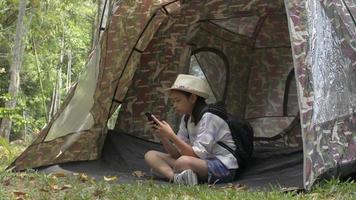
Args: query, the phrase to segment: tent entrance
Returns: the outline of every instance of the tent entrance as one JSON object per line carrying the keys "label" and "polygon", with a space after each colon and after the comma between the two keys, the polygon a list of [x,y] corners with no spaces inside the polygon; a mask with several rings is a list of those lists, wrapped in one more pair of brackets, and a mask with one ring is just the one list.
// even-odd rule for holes
{"label": "tent entrance", "polygon": [[285,147],[301,147],[302,145],[297,90],[287,20],[286,12],[282,9],[278,11],[269,13],[261,17],[255,15],[220,19],[205,20],[193,25],[188,34],[188,43],[191,49],[190,64],[189,73],[206,79],[210,84],[212,98],[208,99],[208,102],[222,101],[226,103],[228,111],[250,122],[254,129],[257,144]]}

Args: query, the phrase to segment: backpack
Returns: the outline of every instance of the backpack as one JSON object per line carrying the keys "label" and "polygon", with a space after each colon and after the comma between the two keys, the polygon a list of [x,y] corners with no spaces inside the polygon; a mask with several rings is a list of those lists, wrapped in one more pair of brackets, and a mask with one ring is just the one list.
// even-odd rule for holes
{"label": "backpack", "polygon": [[[226,149],[231,153],[232,153],[237,160],[238,165],[240,170],[246,167],[250,158],[251,158],[253,150],[253,136],[254,134],[253,129],[249,122],[243,120],[238,117],[228,114],[226,110],[224,105],[218,103],[216,104],[210,104],[203,108],[199,116],[199,121],[205,112],[209,112],[214,114],[218,116],[224,120],[228,125],[230,129],[232,136],[234,142],[236,147],[235,151],[227,145],[220,141],[216,142],[221,146]],[[185,126],[187,129],[187,124],[189,119],[189,115],[184,116]]]}

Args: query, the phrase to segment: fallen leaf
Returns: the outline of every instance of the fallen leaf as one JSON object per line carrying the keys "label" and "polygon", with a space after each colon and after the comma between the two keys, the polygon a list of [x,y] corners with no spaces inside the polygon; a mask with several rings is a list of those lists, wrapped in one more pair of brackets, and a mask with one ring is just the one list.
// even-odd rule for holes
{"label": "fallen leaf", "polygon": [[19,191],[15,191],[13,192],[16,197],[21,197],[26,195],[26,193],[24,192]]}
{"label": "fallen leaf", "polygon": [[78,176],[80,174],[78,173],[73,173],[74,176]]}
{"label": "fallen leaf", "polygon": [[309,195],[313,197],[318,197],[319,195],[319,193],[310,193]]}
{"label": "fallen leaf", "polygon": [[3,73],[7,72],[6,71],[5,68],[0,68],[0,74]]}
{"label": "fallen leaf", "polygon": [[48,190],[44,188],[40,188],[40,191],[46,192],[50,192]]}
{"label": "fallen leaf", "polygon": [[240,184],[238,184],[229,183],[224,186],[220,188],[223,189],[230,189],[241,190],[245,190],[249,189],[244,185]]}
{"label": "fallen leaf", "polygon": [[284,187],[279,189],[281,190],[279,191],[284,192],[289,192],[301,190],[300,189],[299,187]]}
{"label": "fallen leaf", "polygon": [[247,190],[249,188],[247,186],[240,184],[235,184],[234,189],[241,191],[243,190]]}
{"label": "fallen leaf", "polygon": [[233,188],[235,186],[231,183],[229,183],[220,188],[223,189]]}
{"label": "fallen leaf", "polygon": [[55,190],[59,190],[61,188],[57,185],[50,185],[51,189]]}
{"label": "fallen leaf", "polygon": [[140,178],[145,176],[145,173],[141,171],[134,171],[132,174],[132,175],[137,177]]}
{"label": "fallen leaf", "polygon": [[11,182],[9,181],[11,180],[5,179],[7,180],[3,180],[2,184],[5,186],[9,186]]}
{"label": "fallen leaf", "polygon": [[79,180],[82,180],[80,181],[85,182],[89,180],[88,175],[87,175],[83,173],[82,172],[79,176]]}
{"label": "fallen leaf", "polygon": [[93,196],[98,197],[103,196],[101,195],[105,192],[100,190],[95,190],[93,194]]}
{"label": "fallen leaf", "polygon": [[63,190],[72,188],[72,186],[68,184],[65,184],[67,185],[62,186],[60,190]]}
{"label": "fallen leaf", "polygon": [[52,175],[59,178],[62,177],[66,177],[67,175],[63,172],[58,172]]}
{"label": "fallen leaf", "polygon": [[21,173],[17,176],[21,179],[23,179],[27,176],[26,175],[25,173]]}
{"label": "fallen leaf", "polygon": [[104,176],[104,180],[109,182],[110,181],[114,181],[118,179],[116,176],[111,176],[113,177],[108,176]]}

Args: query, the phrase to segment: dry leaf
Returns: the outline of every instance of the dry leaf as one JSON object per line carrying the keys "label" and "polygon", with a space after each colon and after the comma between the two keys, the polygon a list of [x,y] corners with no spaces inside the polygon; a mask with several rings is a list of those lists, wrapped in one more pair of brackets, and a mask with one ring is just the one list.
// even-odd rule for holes
{"label": "dry leaf", "polygon": [[62,177],[66,177],[67,175],[63,172],[58,172],[52,175],[59,178]]}
{"label": "dry leaf", "polygon": [[107,181],[114,181],[118,179],[116,176],[111,176],[113,177],[108,176],[104,176],[104,180]]}
{"label": "dry leaf", "polygon": [[9,186],[11,182],[9,181],[11,180],[5,180],[1,183],[5,186]]}
{"label": "dry leaf", "polygon": [[223,189],[231,189],[241,190],[245,190],[249,189],[245,186],[241,184],[237,184],[229,183],[224,186],[220,188]]}
{"label": "dry leaf", "polygon": [[233,187],[237,190],[242,191],[242,190],[246,190],[249,188],[246,186],[241,184],[237,184]]}
{"label": "dry leaf", "polygon": [[15,191],[13,192],[16,197],[21,197],[26,195],[26,193],[24,192],[19,191]]}
{"label": "dry leaf", "polygon": [[74,176],[78,176],[80,174],[78,173],[73,173]]}
{"label": "dry leaf", "polygon": [[72,186],[68,184],[64,185],[63,188],[62,186],[60,190],[63,190],[72,188]]}
{"label": "dry leaf", "polygon": [[281,190],[279,191],[284,192],[288,192],[297,191],[301,189],[302,188],[296,187],[284,187],[279,189]]}
{"label": "dry leaf", "polygon": [[44,188],[40,188],[40,191],[47,192],[48,192],[48,190]]}
{"label": "dry leaf", "polygon": [[82,180],[80,181],[85,182],[89,180],[88,176],[86,174],[82,173],[79,175],[79,180]]}
{"label": "dry leaf", "polygon": [[93,194],[93,196],[98,197],[102,196],[102,195],[104,192],[100,190],[95,190]]}
{"label": "dry leaf", "polygon": [[27,176],[26,175],[25,173],[21,173],[17,176],[21,179],[23,179]]}
{"label": "dry leaf", "polygon": [[0,74],[3,73],[7,72],[6,71],[5,68],[0,68]]}
{"label": "dry leaf", "polygon": [[61,188],[57,185],[50,185],[50,187],[54,190],[59,190]]}
{"label": "dry leaf", "polygon": [[132,175],[137,177],[140,178],[145,176],[145,173],[141,171],[134,171],[132,174]]}

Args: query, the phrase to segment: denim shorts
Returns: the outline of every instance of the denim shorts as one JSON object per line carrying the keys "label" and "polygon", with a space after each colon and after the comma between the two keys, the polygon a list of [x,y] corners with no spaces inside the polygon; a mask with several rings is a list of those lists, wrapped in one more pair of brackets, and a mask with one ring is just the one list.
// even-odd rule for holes
{"label": "denim shorts", "polygon": [[207,160],[208,172],[208,183],[211,184],[222,183],[226,183],[234,181],[237,169],[228,169],[220,160],[216,158],[212,158]]}

